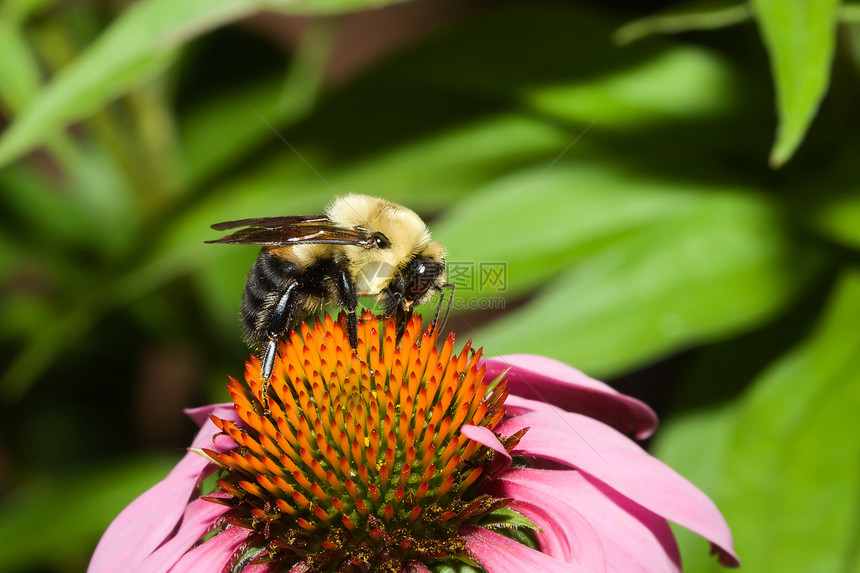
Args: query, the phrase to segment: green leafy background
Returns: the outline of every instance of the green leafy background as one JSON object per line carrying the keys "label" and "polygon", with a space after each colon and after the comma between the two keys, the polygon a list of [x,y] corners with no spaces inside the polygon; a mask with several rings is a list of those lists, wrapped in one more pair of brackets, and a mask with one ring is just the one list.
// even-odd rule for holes
{"label": "green leafy background", "polygon": [[[123,506],[166,473],[194,432],[180,409],[226,399],[224,381],[240,373],[247,352],[239,336],[236,307],[255,249],[206,245],[212,222],[249,216],[317,213],[336,195],[354,191],[386,197],[422,213],[461,271],[450,327],[492,355],[526,351],[556,357],[653,404],[663,426],[647,447],[714,498],[730,524],[745,571],[860,572],[860,426],[853,417],[860,408],[860,123],[857,111],[860,7],[835,0],[754,0],[750,2],[395,2],[359,0],[140,0],[136,2],[5,0],[0,6],[0,407],[0,571],[82,571],[103,529]],[[704,540],[678,530],[686,571],[718,570]],[[502,282],[480,272],[503,263]]]}

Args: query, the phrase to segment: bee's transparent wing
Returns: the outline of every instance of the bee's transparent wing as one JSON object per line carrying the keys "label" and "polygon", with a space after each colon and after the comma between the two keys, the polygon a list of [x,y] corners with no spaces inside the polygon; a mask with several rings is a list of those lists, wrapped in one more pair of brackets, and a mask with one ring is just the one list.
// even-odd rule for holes
{"label": "bee's transparent wing", "polygon": [[210,243],[243,244],[265,246],[287,246],[301,244],[321,244],[354,245],[369,248],[373,245],[370,234],[361,229],[354,228],[350,229],[336,226],[324,215],[313,215],[311,216],[290,216],[246,219],[224,222],[212,225],[214,230],[223,230],[244,227],[220,239],[204,241]]}
{"label": "bee's transparent wing", "polygon": [[330,224],[329,219],[324,215],[309,215],[307,216],[289,216],[258,218],[251,218],[224,222],[211,225],[211,228],[219,231],[241,227],[256,227],[272,229],[276,229],[293,226],[298,226],[316,223],[325,223]]}

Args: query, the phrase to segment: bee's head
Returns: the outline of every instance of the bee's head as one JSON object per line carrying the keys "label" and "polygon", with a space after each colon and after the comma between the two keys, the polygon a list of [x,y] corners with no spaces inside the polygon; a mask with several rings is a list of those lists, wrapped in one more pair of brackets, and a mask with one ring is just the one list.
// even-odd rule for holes
{"label": "bee's head", "polygon": [[364,264],[375,263],[386,263],[393,268],[400,266],[428,247],[430,243],[430,235],[424,222],[417,214],[406,208],[382,199],[363,195],[350,194],[336,199],[329,207],[327,216],[339,226],[347,228],[361,228],[372,236],[372,248],[354,248],[349,251],[351,258]]}
{"label": "bee's head", "polygon": [[404,266],[401,271],[404,282],[401,302],[406,309],[423,304],[433,297],[434,291],[439,290],[447,283],[447,271],[445,261],[445,250],[439,242],[429,242],[420,252],[416,253],[415,257]]}

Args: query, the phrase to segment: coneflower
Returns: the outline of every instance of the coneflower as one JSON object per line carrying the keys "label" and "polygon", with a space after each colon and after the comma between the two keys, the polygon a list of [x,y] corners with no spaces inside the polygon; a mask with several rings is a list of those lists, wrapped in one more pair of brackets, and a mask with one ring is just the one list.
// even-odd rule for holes
{"label": "coneflower", "polygon": [[169,476],[127,507],[107,530],[94,555],[88,571],[297,573],[333,571],[426,572],[472,567],[492,573],[514,571],[570,571],[572,563],[584,571],[679,571],[680,559],[667,519],[709,538],[723,565],[737,566],[730,532],[718,510],[705,495],[620,432],[646,437],[657,421],[650,408],[560,363],[540,357],[520,355],[485,360],[468,345],[455,354],[453,333],[439,346],[434,328],[422,332],[420,318],[414,317],[396,346],[394,324],[365,315],[360,324],[358,350],[352,350],[339,323],[329,318],[295,332],[280,347],[272,378],[264,383],[256,357],[246,364],[244,384],[232,378],[227,386],[234,402],[189,412],[203,426],[189,451]]}

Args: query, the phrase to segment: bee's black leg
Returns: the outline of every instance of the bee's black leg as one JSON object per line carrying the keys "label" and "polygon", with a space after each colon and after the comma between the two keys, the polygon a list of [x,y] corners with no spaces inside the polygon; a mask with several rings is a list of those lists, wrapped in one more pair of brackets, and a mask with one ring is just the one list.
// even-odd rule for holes
{"label": "bee's black leg", "polygon": [[398,309],[400,308],[402,299],[402,292],[398,292],[393,290],[386,290],[382,303],[383,311],[379,317],[386,319],[396,315]]}
{"label": "bee's black leg", "polygon": [[267,383],[272,374],[277,347],[278,339],[270,336],[262,359],[261,370],[261,376]]}
{"label": "bee's black leg", "polygon": [[338,295],[340,302],[345,308],[347,312],[347,333],[350,345],[353,349],[357,349],[358,344],[357,323],[357,298],[353,282],[346,270],[341,270],[337,278],[337,283]]}
{"label": "bee's black leg", "polygon": [[298,304],[298,287],[296,282],[291,282],[281,295],[271,312],[266,333],[268,340],[261,362],[261,376],[264,380],[261,392],[263,400],[264,409],[268,411],[268,388],[274,365],[278,342],[285,333],[287,329],[292,327]]}

